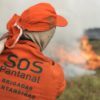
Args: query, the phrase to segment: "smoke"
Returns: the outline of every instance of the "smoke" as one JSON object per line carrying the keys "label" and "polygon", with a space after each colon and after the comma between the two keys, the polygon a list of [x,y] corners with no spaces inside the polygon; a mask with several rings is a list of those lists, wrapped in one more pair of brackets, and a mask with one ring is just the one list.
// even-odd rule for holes
{"label": "smoke", "polygon": [[[62,63],[64,64],[61,64],[63,68],[66,80],[67,79],[72,79],[76,77],[80,77],[86,75],[91,75],[95,74],[95,71],[92,71],[85,69],[84,70],[84,66],[80,65],[82,66],[78,65],[80,66],[72,64],[69,64],[71,63],[66,64]],[[83,67],[83,68],[82,68],[82,67]]]}
{"label": "smoke", "polygon": [[[68,11],[67,9],[67,13],[65,16],[64,10],[62,14],[62,15],[66,17],[68,19],[69,23],[67,27],[59,29],[57,27],[57,30],[53,39],[49,45],[46,49],[44,53],[50,57],[50,58],[55,59],[53,60],[57,62],[62,66],[65,76],[66,79],[72,79],[72,78],[80,76],[80,77],[84,75],[92,75],[96,73],[95,71],[92,71],[84,68],[86,64],[86,62],[87,62],[85,58],[81,56],[81,50],[80,45],[81,47],[81,42],[80,40],[82,37],[84,33],[84,29],[81,24],[80,20],[77,15],[78,14],[76,14],[71,11]],[[69,61],[70,59],[74,59],[76,56],[76,60],[75,58],[74,62]],[[66,53],[61,53],[61,56],[60,54],[61,50],[60,49],[64,50],[65,51],[62,51]],[[65,61],[64,62],[66,56],[67,60]],[[70,53],[70,55],[69,59],[68,57]],[[81,62],[78,61],[80,60]]]}
{"label": "smoke", "polygon": [[[47,55],[55,61],[60,64],[63,69],[65,76],[66,79],[71,79],[75,77],[80,77],[86,75],[92,75],[96,73],[96,72],[85,68],[86,64],[86,62],[87,62],[85,58],[81,56],[81,51],[78,45],[74,43],[73,42],[72,45],[69,43],[70,44],[69,46],[67,41],[67,43],[63,41],[63,39],[61,40],[64,42],[60,43],[58,42],[54,44],[55,43],[51,44],[49,45],[51,46],[47,47],[46,51],[45,49],[45,54]],[[61,49],[65,51],[65,54],[64,52],[62,53],[61,54]],[[62,45],[65,47],[60,46]],[[72,60],[73,58],[74,60],[74,61]],[[73,45],[74,44],[74,47]],[[75,46],[76,45],[78,46]]]}

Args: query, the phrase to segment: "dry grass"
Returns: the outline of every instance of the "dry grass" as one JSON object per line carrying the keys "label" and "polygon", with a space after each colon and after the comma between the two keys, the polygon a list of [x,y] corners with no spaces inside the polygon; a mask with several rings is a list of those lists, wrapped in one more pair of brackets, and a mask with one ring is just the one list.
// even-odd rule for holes
{"label": "dry grass", "polygon": [[70,82],[68,82],[68,84],[66,88],[66,89],[62,95],[58,100],[100,100],[100,74],[98,74],[94,76],[85,76],[74,80],[72,85],[72,82],[70,86]]}

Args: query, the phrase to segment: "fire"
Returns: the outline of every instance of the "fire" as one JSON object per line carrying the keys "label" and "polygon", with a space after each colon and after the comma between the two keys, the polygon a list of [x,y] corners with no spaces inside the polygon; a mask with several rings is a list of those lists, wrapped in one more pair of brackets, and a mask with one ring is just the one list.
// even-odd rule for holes
{"label": "fire", "polygon": [[94,69],[92,70],[99,68],[100,68],[100,56],[95,53],[95,51],[94,51],[92,46],[89,42],[87,37],[85,35],[82,39],[81,44],[82,42],[82,53],[83,55],[86,59],[87,63],[86,64],[86,68],[90,69]]}
{"label": "fire", "polygon": [[[90,44],[87,37],[85,35],[83,38],[82,36],[81,42],[80,53],[79,54],[67,51],[65,47],[64,46],[57,48],[59,49],[54,51],[57,51],[55,53],[56,55],[59,59],[59,63],[69,63],[67,62],[74,64],[81,65],[83,67],[84,65],[84,68],[94,70],[98,68],[100,68],[100,56],[95,53],[95,50],[94,52],[91,44]],[[72,51],[74,51],[73,49]]]}

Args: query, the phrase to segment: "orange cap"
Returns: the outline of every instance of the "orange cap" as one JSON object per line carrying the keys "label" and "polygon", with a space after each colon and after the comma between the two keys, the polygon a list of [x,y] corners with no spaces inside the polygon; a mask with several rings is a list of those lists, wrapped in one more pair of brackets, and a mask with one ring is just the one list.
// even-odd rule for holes
{"label": "orange cap", "polygon": [[66,26],[68,22],[67,21],[66,19],[61,16],[57,15],[54,9],[50,4],[46,3],[40,3],[36,5],[31,7],[23,12],[18,22],[18,23],[22,28],[27,30],[30,31],[45,31],[50,29],[56,26]]}
{"label": "orange cap", "polygon": [[[17,39],[16,43],[18,41],[21,35],[22,35],[22,30],[33,31],[45,31],[49,30],[54,27],[59,26],[61,26],[62,27],[67,25],[68,24],[67,20],[63,17],[59,15],[58,16],[56,12],[55,11],[55,10],[50,4],[46,3],[40,3],[36,5],[29,8],[22,13],[21,16],[16,15],[15,14],[12,18],[9,22],[8,21],[7,28],[9,31],[10,36],[9,37],[6,44],[6,47],[12,47],[13,44],[16,44],[13,42]],[[19,34],[20,32],[21,34]]]}

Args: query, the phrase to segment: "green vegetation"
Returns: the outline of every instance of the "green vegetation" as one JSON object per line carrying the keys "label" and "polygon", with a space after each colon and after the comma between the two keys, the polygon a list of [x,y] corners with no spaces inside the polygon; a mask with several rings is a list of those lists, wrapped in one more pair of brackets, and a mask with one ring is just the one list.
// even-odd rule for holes
{"label": "green vegetation", "polygon": [[[78,78],[77,78],[70,82],[67,82],[67,86],[64,92],[60,98],[56,100],[100,100],[100,69],[95,70],[97,71],[97,74],[92,76],[85,76]],[[100,40],[91,40],[90,43],[93,45],[93,49],[98,53],[96,54],[100,54]]]}
{"label": "green vegetation", "polygon": [[68,82],[67,85],[66,89],[64,93],[62,95],[58,100],[100,100],[100,72],[99,74],[92,76],[86,76],[76,79],[72,82]]}

